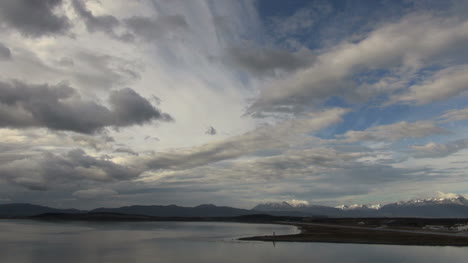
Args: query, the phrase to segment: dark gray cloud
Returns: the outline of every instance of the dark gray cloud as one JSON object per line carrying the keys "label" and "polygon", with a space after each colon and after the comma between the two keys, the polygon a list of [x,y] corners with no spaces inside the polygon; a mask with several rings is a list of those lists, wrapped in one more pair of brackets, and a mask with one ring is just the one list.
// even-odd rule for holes
{"label": "dark gray cloud", "polygon": [[111,161],[90,156],[80,149],[75,149],[61,155],[48,152],[33,155],[23,158],[0,164],[0,177],[3,179],[31,190],[47,190],[60,185],[78,184],[84,180],[90,181],[107,182],[126,180],[136,178],[142,171],[135,167],[129,167],[115,163]]}
{"label": "dark gray cloud", "polygon": [[311,65],[314,60],[314,56],[308,51],[291,52],[289,51],[271,48],[260,48],[245,46],[241,47],[232,47],[227,50],[228,58],[232,62],[243,69],[256,75],[273,74],[280,72],[291,72],[301,68],[304,68]]}
{"label": "dark gray cloud", "polygon": [[105,15],[95,16],[91,11],[87,9],[84,2],[80,0],[72,0],[72,5],[77,15],[83,19],[85,24],[88,31],[92,33],[98,31],[104,32],[105,33],[114,34],[114,29],[119,26],[120,23],[118,19],[111,15]]}
{"label": "dark gray cloud", "polygon": [[10,60],[11,58],[11,52],[9,48],[7,47],[2,43],[0,43],[0,61],[5,60]]}
{"label": "dark gray cloud", "polygon": [[74,62],[73,59],[72,59],[68,57],[63,57],[61,58],[57,61],[58,66],[59,65],[65,67],[72,67],[74,66]]}
{"label": "dark gray cloud", "polygon": [[147,100],[131,89],[127,88],[126,89],[116,90],[111,93],[109,101],[111,105],[117,122],[117,126],[128,126],[136,124],[143,124],[151,120],[156,119],[166,121],[171,121],[173,120],[171,116],[165,113],[162,113],[158,110]]}
{"label": "dark gray cloud", "polygon": [[170,32],[175,32],[186,29],[188,25],[183,15],[170,15],[168,16],[160,16],[156,18],[143,17],[139,16],[134,16],[125,20],[125,24],[128,29],[135,35],[143,39],[148,41],[152,40],[159,39],[165,36]]}
{"label": "dark gray cloud", "polygon": [[81,99],[76,90],[65,84],[51,86],[47,84],[37,85],[28,84],[18,81],[0,82],[0,127],[12,127],[16,128],[27,127],[43,127],[55,130],[63,130],[84,133],[91,133],[99,131],[106,127],[123,127],[137,124],[141,125],[155,120],[166,121],[172,121],[171,116],[162,112],[150,104],[147,100],[131,89],[127,88],[119,90],[111,91],[109,100],[110,108],[104,106],[95,102]]}
{"label": "dark gray cloud", "polygon": [[0,23],[8,27],[14,28],[16,30],[29,37],[38,37],[48,35],[64,34],[69,29],[70,25],[69,19],[65,16],[55,14],[54,11],[57,7],[61,6],[63,1],[61,0],[2,0],[0,3]]}
{"label": "dark gray cloud", "polygon": [[121,147],[114,149],[114,152],[119,153],[125,153],[131,155],[138,156],[139,154],[131,149],[129,148]]}
{"label": "dark gray cloud", "polygon": [[217,130],[212,126],[210,126],[210,128],[209,126],[205,132],[205,134],[211,135],[215,135],[217,134]]}

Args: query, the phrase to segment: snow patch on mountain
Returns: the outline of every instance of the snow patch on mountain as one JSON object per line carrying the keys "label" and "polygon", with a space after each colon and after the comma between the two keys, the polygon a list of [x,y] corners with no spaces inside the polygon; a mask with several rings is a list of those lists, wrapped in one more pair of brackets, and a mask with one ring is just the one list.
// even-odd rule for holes
{"label": "snow patch on mountain", "polygon": [[355,204],[351,205],[341,205],[334,207],[343,210],[363,210],[367,209],[376,210],[380,209],[383,206],[380,204]]}
{"label": "snow patch on mountain", "polygon": [[310,203],[308,201],[302,200],[298,200],[294,199],[288,202],[291,206],[296,207],[305,207],[310,206]]}
{"label": "snow patch on mountain", "polygon": [[438,193],[440,194],[436,197],[421,199],[414,199],[407,201],[400,201],[395,204],[402,205],[435,205],[440,204],[438,205],[446,204],[467,205],[468,207],[468,201],[465,197],[464,195],[456,194],[448,193],[450,194],[445,194],[441,192]]}

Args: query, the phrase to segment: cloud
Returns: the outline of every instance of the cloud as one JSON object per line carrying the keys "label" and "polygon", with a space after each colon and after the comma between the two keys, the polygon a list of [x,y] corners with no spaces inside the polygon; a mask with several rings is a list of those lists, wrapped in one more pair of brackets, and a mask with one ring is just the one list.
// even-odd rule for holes
{"label": "cloud", "polygon": [[244,158],[228,161],[218,165],[199,166],[184,170],[160,171],[153,171],[138,179],[144,186],[157,185],[158,189],[165,189],[169,192],[194,192],[198,189],[204,192],[212,191],[236,197],[236,201],[241,200],[256,200],[268,198],[284,199],[297,198],[303,199],[318,198],[334,198],[352,195],[368,194],[375,188],[383,189],[388,184],[394,184],[421,180],[429,169],[419,169],[397,168],[390,165],[375,163],[361,162],[362,158],[375,155],[374,151],[364,152],[342,152],[323,147],[285,150],[275,156]]}
{"label": "cloud", "polygon": [[2,153],[0,155],[0,163],[3,157],[13,161],[18,156],[28,156],[34,153],[40,153],[45,151],[58,152],[58,153],[78,147],[86,150],[98,152],[112,150],[115,143],[114,139],[104,132],[97,134],[81,134],[73,132],[52,131],[44,128],[36,129],[18,129],[0,128],[0,137],[2,140],[0,143],[0,149]]}
{"label": "cloud", "polygon": [[72,184],[79,184],[85,181],[106,182],[135,179],[142,171],[139,168],[131,166],[125,166],[103,159],[93,157],[88,155],[81,149],[71,150],[64,154],[54,154],[49,152],[45,152],[6,162],[0,164],[0,176],[2,179],[32,190],[47,190],[56,187]]}
{"label": "cloud", "polygon": [[138,156],[139,154],[131,149],[129,148],[119,147],[114,150],[114,152],[119,153],[126,153],[130,155]]}
{"label": "cloud", "polygon": [[70,21],[66,16],[58,15],[53,11],[62,5],[62,0],[43,0],[39,1],[33,0],[2,0],[0,3],[0,23],[16,30],[28,37],[38,37],[52,35],[60,35],[66,33],[70,26]]}
{"label": "cloud", "polygon": [[274,75],[283,72],[292,72],[310,65],[314,60],[314,56],[309,51],[302,49],[296,52],[289,52],[289,51],[271,48],[264,48],[245,46],[233,47],[227,49],[227,58],[237,66],[255,75]]}
{"label": "cloud", "polygon": [[137,37],[145,41],[152,41],[156,39],[160,39],[181,30],[185,30],[188,26],[184,16],[178,14],[176,15],[158,15],[157,18],[140,16],[133,16],[120,20],[112,15],[94,15],[92,11],[88,10],[85,4],[82,0],[72,0],[72,5],[77,15],[83,19],[83,20],[89,33],[102,32],[107,34],[110,36],[120,40],[131,41],[136,37]]}
{"label": "cloud", "polygon": [[102,189],[98,188],[96,189],[90,189],[75,191],[72,195],[78,198],[83,199],[96,199],[104,197],[108,197],[114,195],[118,194],[117,193],[116,191],[109,189]]}
{"label": "cloud", "polygon": [[155,120],[164,121],[173,121],[170,115],[163,113],[130,88],[111,91],[109,99],[110,109],[98,103],[81,99],[75,89],[65,84],[60,84],[53,86],[46,84],[29,84],[18,81],[11,82],[0,82],[0,127],[12,127],[16,128],[27,127],[43,127],[55,130],[64,130],[82,133],[93,133],[101,130],[106,127],[124,127],[134,125],[141,125]]}
{"label": "cloud", "polygon": [[422,83],[410,86],[404,93],[394,96],[390,101],[391,103],[424,104],[449,98],[458,95],[460,95],[468,90],[468,65],[461,65],[447,68],[439,71]]}
{"label": "cloud", "polygon": [[146,164],[150,169],[157,170],[179,170],[188,169],[230,159],[234,159],[261,151],[271,149],[277,149],[283,147],[290,147],[296,143],[301,145],[305,144],[306,139],[300,136],[308,133],[312,133],[339,122],[342,120],[342,116],[348,112],[348,109],[335,108],[324,111],[313,113],[302,119],[287,120],[272,126],[267,125],[241,135],[231,137],[227,139],[191,148],[161,153],[147,159]]}
{"label": "cloud", "polygon": [[89,51],[81,51],[74,54],[73,67],[71,68],[65,68],[61,67],[59,73],[62,74],[69,74],[83,89],[108,89],[114,87],[121,87],[132,83],[140,78],[141,69],[136,66],[134,61],[118,57],[105,54],[94,53]]}
{"label": "cloud", "polygon": [[212,126],[210,126],[210,128],[209,126],[205,132],[205,134],[212,135],[216,135],[217,133],[216,129]]}
{"label": "cloud", "polygon": [[457,198],[461,196],[465,197],[466,199],[467,195],[463,195],[454,193],[446,193],[439,191],[437,191],[436,194],[437,197],[440,198],[445,198],[443,199],[450,198]]}
{"label": "cloud", "polygon": [[468,108],[463,108],[465,109],[460,109],[452,110],[448,111],[438,118],[441,122],[448,122],[457,121],[468,120]]}
{"label": "cloud", "polygon": [[7,47],[2,43],[0,43],[0,61],[5,60],[10,60],[12,56],[11,53],[10,49]]}
{"label": "cloud", "polygon": [[351,143],[365,141],[372,141],[379,142],[383,141],[388,142],[392,142],[404,139],[415,138],[421,138],[436,134],[448,134],[449,131],[430,122],[422,121],[413,123],[403,122],[393,123],[393,124],[377,126],[369,128],[363,131],[348,131],[342,135],[339,135],[340,138],[337,142]]}
{"label": "cloud", "polygon": [[188,26],[184,16],[180,15],[169,15],[167,16],[159,16],[156,18],[137,16],[135,16],[125,19],[124,22],[126,26],[133,34],[146,41],[152,41],[166,36],[169,34],[174,34],[182,30],[186,30]]}
{"label": "cloud", "polygon": [[91,33],[95,33],[93,32],[99,31],[113,35],[115,34],[114,29],[119,26],[120,22],[117,18],[111,15],[105,15],[95,16],[91,11],[87,9],[85,3],[81,0],[72,0],[71,2],[74,9],[77,15],[83,19],[87,29]]}
{"label": "cloud", "polygon": [[458,140],[452,141],[445,144],[441,144],[432,142],[424,145],[415,145],[411,147],[412,151],[411,154],[414,158],[438,158],[445,157],[462,150],[468,148],[468,139],[462,139]]}
{"label": "cloud", "polygon": [[113,112],[111,113],[115,116],[116,126],[128,126],[136,124],[142,125],[143,124],[153,120],[169,121],[173,121],[172,117],[168,114],[161,112],[157,109],[147,100],[130,88],[115,90],[110,93],[109,102]]}
{"label": "cloud", "polygon": [[[397,22],[384,25],[370,32],[361,40],[357,42],[343,42],[324,50],[316,56],[315,62],[311,66],[298,71],[286,77],[282,77],[273,82],[269,82],[261,90],[260,95],[250,106],[247,112],[253,114],[260,112],[281,112],[286,108],[302,109],[296,105],[311,106],[321,105],[333,96],[341,97],[350,102],[365,101],[379,94],[387,94],[395,91],[393,86],[371,85],[385,79],[393,72],[408,72],[402,75],[397,74],[397,80],[411,72],[416,72],[426,66],[459,62],[468,60],[463,51],[468,43],[468,21],[423,15],[411,14]],[[451,92],[446,93],[445,97],[456,95],[462,86],[447,87]],[[373,75],[369,80],[360,78]],[[461,72],[456,76],[461,78]]]}

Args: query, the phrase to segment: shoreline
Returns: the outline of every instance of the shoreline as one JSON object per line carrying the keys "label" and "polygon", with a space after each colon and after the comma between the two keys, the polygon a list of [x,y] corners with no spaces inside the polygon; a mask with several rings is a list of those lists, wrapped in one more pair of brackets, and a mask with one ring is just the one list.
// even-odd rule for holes
{"label": "shoreline", "polygon": [[70,221],[119,222],[212,222],[290,225],[296,227],[300,232],[296,234],[252,236],[236,238],[241,241],[290,242],[311,242],[334,243],[367,244],[403,245],[434,246],[458,246],[468,247],[468,232],[456,231],[460,226],[468,227],[468,218],[456,218],[452,219],[438,218],[325,218],[281,217],[265,215],[252,215],[233,217],[163,217],[110,213],[95,213],[73,214],[49,213],[35,216],[2,218],[3,219],[15,219],[59,222]]}
{"label": "shoreline", "polygon": [[423,232],[411,232],[407,230],[391,229],[361,228],[354,228],[353,226],[333,225],[313,224],[288,222],[276,222],[279,224],[286,224],[296,226],[301,232],[297,234],[285,235],[274,235],[256,236],[240,238],[237,240],[246,241],[279,242],[323,243],[357,244],[393,245],[416,246],[447,246],[468,247],[468,235],[459,235],[448,233],[431,231]]}

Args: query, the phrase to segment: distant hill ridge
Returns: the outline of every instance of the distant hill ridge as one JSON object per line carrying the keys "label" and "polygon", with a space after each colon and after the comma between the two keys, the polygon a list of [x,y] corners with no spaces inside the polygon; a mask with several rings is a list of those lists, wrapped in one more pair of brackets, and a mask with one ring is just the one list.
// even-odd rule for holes
{"label": "distant hill ridge", "polygon": [[174,205],[169,205],[165,206],[161,205],[152,205],[146,206],[140,205],[128,206],[116,208],[99,208],[89,211],[92,212],[106,212],[128,214],[142,215],[164,217],[198,217],[196,216],[205,217],[228,217],[245,215],[252,214],[251,210],[235,208],[223,206],[216,206],[212,204],[204,204],[194,207],[185,207]]}
{"label": "distant hill ridge", "polygon": [[4,204],[0,205],[0,217],[6,218],[11,217],[25,217],[34,216],[47,213],[63,213],[68,214],[91,213],[110,213],[159,217],[229,217],[242,216],[256,214],[262,214],[278,216],[301,216],[352,217],[417,217],[440,218],[468,218],[468,200],[460,195],[447,198],[413,199],[415,200],[397,202],[384,205],[376,204],[368,205],[354,205],[333,207],[317,205],[301,204],[290,204],[287,202],[273,202],[260,204],[251,209],[244,209],[225,206],[218,206],[211,204],[204,204],[193,207],[186,207],[174,205],[138,205],[126,206],[115,208],[97,208],[92,210],[64,209],[53,208],[45,206],[21,203],[19,204]]}
{"label": "distant hill ridge", "polygon": [[0,205],[0,217],[13,217],[32,216],[40,214],[49,213],[70,213],[72,214],[77,213],[81,213],[88,212],[83,210],[73,209],[63,209],[53,208],[45,206],[29,204],[25,203],[16,203],[12,204],[4,204]]}

